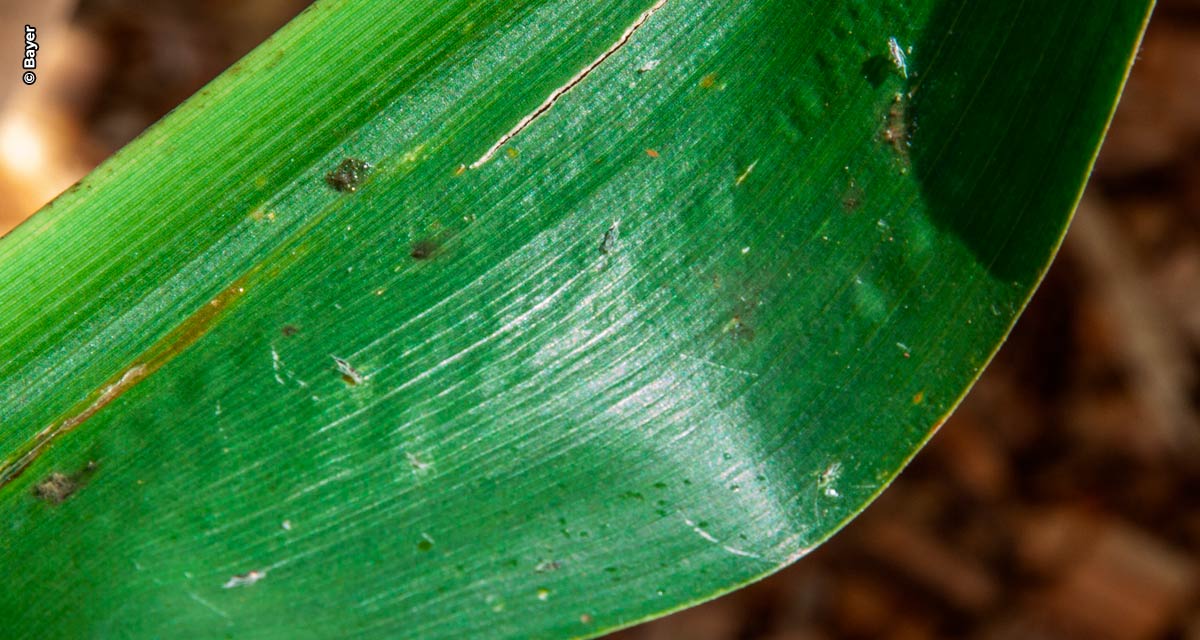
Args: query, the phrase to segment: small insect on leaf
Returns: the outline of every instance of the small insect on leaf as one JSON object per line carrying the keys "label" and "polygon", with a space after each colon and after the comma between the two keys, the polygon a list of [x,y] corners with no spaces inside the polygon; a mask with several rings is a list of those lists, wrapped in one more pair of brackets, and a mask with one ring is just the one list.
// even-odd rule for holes
{"label": "small insect on leaf", "polygon": [[347,360],[335,356],[331,356],[335,363],[337,369],[346,383],[351,386],[356,386],[365,382],[366,378],[350,364]]}

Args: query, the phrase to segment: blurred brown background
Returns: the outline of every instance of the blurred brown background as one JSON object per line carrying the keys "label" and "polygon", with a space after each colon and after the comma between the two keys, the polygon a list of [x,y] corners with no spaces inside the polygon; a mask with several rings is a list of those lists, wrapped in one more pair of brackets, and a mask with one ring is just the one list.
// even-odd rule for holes
{"label": "blurred brown background", "polygon": [[[624,640],[814,640],[843,638],[1200,639],[1200,208],[1200,0],[1162,0],[1159,5],[1121,107],[1065,248],[1004,349],[955,416],[887,493],[835,539],[796,565],[757,585],[697,608],[615,635]],[[205,0],[42,0],[34,5],[2,0],[0,33],[19,34],[25,21],[39,26],[39,83],[0,82],[0,234],[8,230],[223,70],[309,3],[305,0]],[[20,42],[15,35],[2,46],[15,70]]]}

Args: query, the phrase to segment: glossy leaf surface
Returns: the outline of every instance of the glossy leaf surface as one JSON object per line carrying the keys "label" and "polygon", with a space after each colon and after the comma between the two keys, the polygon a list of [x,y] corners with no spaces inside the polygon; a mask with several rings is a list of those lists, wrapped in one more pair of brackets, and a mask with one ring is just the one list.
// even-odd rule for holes
{"label": "glossy leaf surface", "polygon": [[0,616],[8,638],[588,637],[712,597],[785,566],[831,535],[889,482],[960,398],[1004,337],[1052,257],[1092,162],[1148,12],[1147,3],[1119,0],[1034,2],[714,0],[324,0],[0,243],[0,571]]}

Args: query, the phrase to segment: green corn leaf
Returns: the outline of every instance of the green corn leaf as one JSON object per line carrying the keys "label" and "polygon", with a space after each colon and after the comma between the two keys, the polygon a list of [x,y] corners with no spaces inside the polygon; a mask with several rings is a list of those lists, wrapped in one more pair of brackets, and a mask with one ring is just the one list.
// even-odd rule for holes
{"label": "green corn leaf", "polygon": [[1047,2],[708,0],[323,0],[0,243],[0,624],[5,638],[540,638],[593,636],[711,598],[784,567],[833,534],[886,486],[953,408],[1006,335],[1058,246],[1127,72],[1151,3],[1121,0]]}

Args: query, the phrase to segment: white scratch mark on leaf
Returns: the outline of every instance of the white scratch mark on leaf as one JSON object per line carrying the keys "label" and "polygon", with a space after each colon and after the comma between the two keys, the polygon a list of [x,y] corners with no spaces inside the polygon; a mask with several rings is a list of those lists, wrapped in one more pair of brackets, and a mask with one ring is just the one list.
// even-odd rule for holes
{"label": "white scratch mark on leaf", "polygon": [[739,549],[729,545],[724,544],[718,539],[710,533],[706,531],[697,523],[681,513],[686,524],[698,535],[707,541],[719,546],[725,551],[734,555],[751,558],[762,559],[759,555]]}
{"label": "white scratch mark on leaf", "polygon": [[637,71],[640,73],[646,73],[653,70],[658,67],[661,61],[657,59],[648,60],[638,67]]}
{"label": "white scratch mark on leaf", "polygon": [[697,534],[709,542],[716,544],[720,544],[719,540],[703,529],[694,521],[693,521],[685,515],[682,516],[687,525]]}
{"label": "white scratch mark on leaf", "polygon": [[903,49],[896,38],[893,36],[888,39],[889,54],[893,63],[900,72],[903,78],[908,79],[907,60]]}
{"label": "white scratch mark on leaf", "polygon": [[724,365],[702,358],[685,353],[680,353],[680,358],[695,361],[714,368],[729,372],[743,375],[748,377],[755,378],[759,377],[757,373]]}
{"label": "white scratch mark on leaf", "polygon": [[[189,598],[216,614],[225,619],[229,619],[229,615],[223,610],[191,591],[187,591]],[[229,588],[227,584],[225,588]]]}
{"label": "white scratch mark on leaf", "polygon": [[756,554],[749,552],[727,545],[722,545],[723,549],[731,554],[743,557],[759,559],[763,558]]}
{"label": "white scratch mark on leaf", "polygon": [[756,159],[736,178],[735,182],[735,186],[739,186],[745,182],[745,181],[755,169],[759,161],[760,160]]}
{"label": "white scratch mark on leaf", "polygon": [[469,166],[470,169],[476,169],[490,161],[501,148],[520,133],[533,122],[552,108],[556,102],[576,86],[601,64],[629,42],[633,35],[647,23],[651,17],[663,7],[669,0],[657,0],[655,4],[641,14],[621,35],[614,43],[590,64],[579,71],[563,85],[553,91],[543,103],[519,121],[515,127],[503,136],[476,161]]}
{"label": "white scratch mark on leaf", "polygon": [[421,475],[432,469],[433,465],[432,463],[424,460],[411,452],[405,452],[405,456],[412,470],[415,475]]}
{"label": "white scratch mark on leaf", "polygon": [[281,375],[282,367],[281,359],[276,349],[272,346],[271,352],[274,377],[278,384],[283,385],[287,385]]}
{"label": "white scratch mark on leaf", "polygon": [[337,473],[322,480],[297,491],[285,498],[283,502],[287,503],[320,489],[329,484],[343,479],[352,475],[352,469],[343,469]]}
{"label": "white scratch mark on leaf", "polygon": [[[506,323],[488,335],[483,337],[433,366],[410,378],[400,385],[379,396],[378,401],[385,400],[394,396],[430,377],[442,370],[459,362],[481,347],[527,322],[529,318],[533,317],[551,306],[561,298],[564,292],[568,290],[588,273],[584,271],[580,271],[530,308]],[[365,406],[335,420],[315,431],[312,435],[317,436],[335,428],[368,410]],[[393,330],[386,336],[378,339],[360,352],[402,330],[402,327]]]}
{"label": "white scratch mark on leaf", "polygon": [[301,388],[308,388],[308,383],[301,379],[297,378],[293,371],[286,368],[280,356],[274,346],[271,347],[272,363],[275,380],[281,385],[285,386],[288,380],[296,383]]}
{"label": "white scratch mark on leaf", "polygon": [[253,570],[244,574],[232,576],[227,582],[223,584],[223,588],[228,589],[245,586],[251,586],[263,579],[267,576],[267,570]]}

